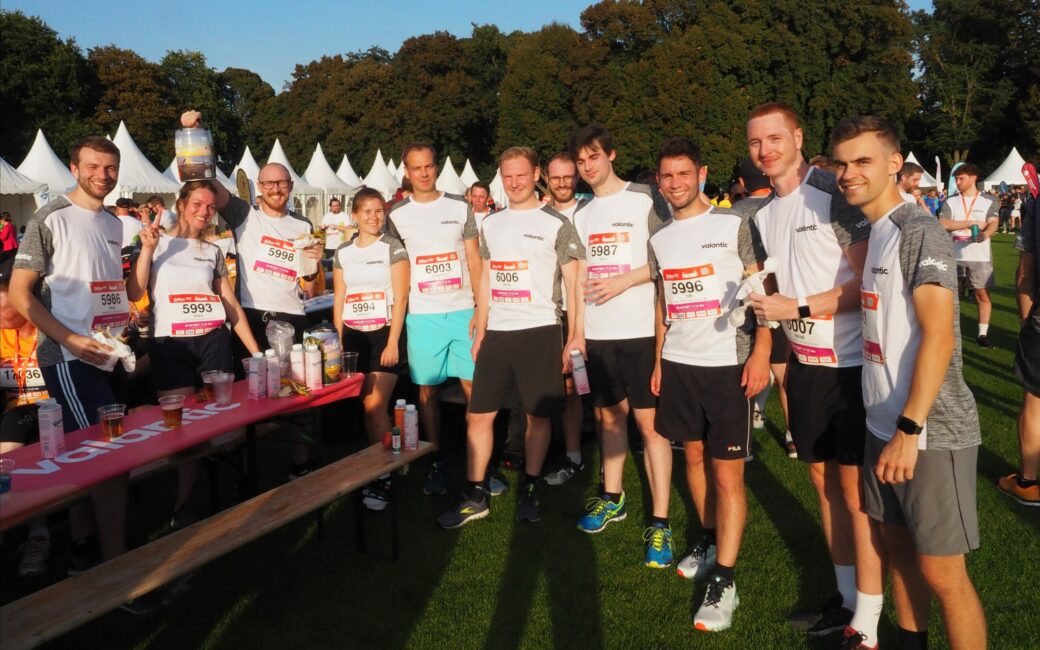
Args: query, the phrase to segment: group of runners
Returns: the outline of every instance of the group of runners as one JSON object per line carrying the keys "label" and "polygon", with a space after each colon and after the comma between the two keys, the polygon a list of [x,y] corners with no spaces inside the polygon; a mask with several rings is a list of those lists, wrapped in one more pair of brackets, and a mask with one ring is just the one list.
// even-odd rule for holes
{"label": "group of runners", "polygon": [[[458,379],[467,402],[466,484],[459,502],[436,519],[442,528],[455,528],[490,515],[492,498],[508,488],[492,470],[494,419],[499,410],[521,408],[526,417],[524,460],[515,518],[523,523],[540,520],[539,482],[558,485],[584,469],[581,453],[582,404],[570,375],[575,351],[586,362],[601,463],[600,485],[576,527],[591,535],[628,516],[623,478],[630,417],[638,428],[651,500],[644,563],[707,584],[693,624],[703,632],[729,629],[738,604],[735,571],[747,515],[744,467],[751,452],[754,400],[777,378],[794,454],[804,463],[819,500],[823,533],[834,566],[836,593],[814,610],[792,616],[792,624],[814,637],[838,633],[835,648],[876,648],[887,566],[903,648],[926,647],[930,598],[939,599],[952,647],[977,648],[985,645],[985,617],[965,568],[964,555],[979,545],[974,464],[981,439],[974,399],[962,379],[955,253],[948,226],[902,198],[896,178],[903,161],[893,126],[875,117],[847,118],[832,133],[834,174],[809,166],[802,154],[802,130],[796,113],[783,104],[764,104],[751,113],[747,128],[747,198],[727,208],[714,207],[699,190],[708,174],[698,145],[686,138],[667,138],[658,154],[655,187],[622,181],[613,170],[617,153],[610,133],[598,126],[582,127],[544,169],[532,148],[510,146],[497,160],[509,208],[479,215],[465,199],[437,191],[436,151],[428,144],[411,144],[401,154],[412,193],[389,209],[379,192],[362,188],[350,211],[358,233],[333,250],[334,320],[347,349],[358,351],[366,429],[373,442],[389,429],[388,406],[398,376],[406,369],[419,392],[419,416],[426,439],[441,441],[438,392],[449,377]],[[160,394],[192,392],[205,370],[231,370],[233,359],[267,348],[265,325],[272,320],[290,323],[299,337],[308,325],[302,300],[316,291],[315,275],[302,277],[297,257],[319,260],[322,247],[296,248],[292,241],[311,232],[311,223],[286,208],[293,186],[288,169],[271,163],[259,171],[257,207],[231,195],[218,183],[188,182],[181,191],[172,229],[148,222],[140,232],[141,250],[125,287],[119,266],[122,226],[101,204],[116,182],[120,152],[105,138],[86,138],[73,149],[72,169],[79,186],[40,211],[30,224],[9,281],[10,304],[40,331],[33,356],[41,386],[64,407],[66,431],[97,423],[97,407],[120,401],[122,370],[101,371],[110,350],[90,332],[117,334],[130,323],[130,301],[152,303],[150,351]],[[674,443],[682,446],[688,484],[703,533],[677,561],[669,517]],[[97,487],[94,503],[103,558],[123,552],[126,476]],[[199,236],[218,212],[235,234],[238,280],[232,290],[222,252]],[[551,473],[544,470],[553,415],[562,415],[567,457]],[[449,489],[444,456],[436,451],[423,492],[442,495]],[[365,489],[365,505],[379,510],[387,500],[387,476]],[[72,535],[85,548],[90,521],[81,515]],[[298,476],[309,469],[306,445],[293,450]],[[188,498],[191,468],[183,473],[176,509]],[[592,188],[592,200],[575,200],[578,178]],[[546,206],[535,191],[546,180],[553,201]],[[183,126],[198,125],[200,114],[184,114]]]}

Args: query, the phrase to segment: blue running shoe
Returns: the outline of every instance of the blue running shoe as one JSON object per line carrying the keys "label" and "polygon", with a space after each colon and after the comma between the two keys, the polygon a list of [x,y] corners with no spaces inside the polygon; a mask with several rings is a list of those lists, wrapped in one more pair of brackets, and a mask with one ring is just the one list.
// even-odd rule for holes
{"label": "blue running shoe", "polygon": [[587,514],[580,519],[577,526],[579,530],[592,534],[602,531],[609,523],[622,521],[627,517],[624,492],[617,504],[599,496],[590,498],[586,505]]}
{"label": "blue running shoe", "polygon": [[422,489],[423,493],[427,495],[444,495],[447,491],[447,478],[443,461],[433,461],[427,480]]}
{"label": "blue running shoe", "polygon": [[643,539],[646,544],[645,565],[651,568],[669,568],[673,561],[674,551],[672,541],[672,532],[670,528],[661,524],[656,523],[644,530]]}

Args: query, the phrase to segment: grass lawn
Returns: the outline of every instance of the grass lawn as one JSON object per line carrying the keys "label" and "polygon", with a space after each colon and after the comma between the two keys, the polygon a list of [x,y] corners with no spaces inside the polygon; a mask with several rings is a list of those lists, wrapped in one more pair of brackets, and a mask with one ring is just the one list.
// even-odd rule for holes
{"label": "grass lawn", "polygon": [[[816,501],[802,465],[787,458],[777,441],[783,417],[773,397],[767,430],[756,432],[755,460],[747,465],[749,516],[736,578],[741,600],[732,630],[711,636],[693,631],[692,618],[704,590],[669,571],[644,568],[642,536],[648,494],[641,487],[641,456],[630,457],[626,469],[629,518],[591,537],[574,528],[598,471],[598,455],[591,444],[584,451],[591,464],[578,478],[559,488],[542,487],[543,519],[539,524],[518,526],[513,519],[518,475],[507,473],[512,492],[494,500],[491,517],[452,533],[437,529],[432,520],[453,503],[455,496],[431,498],[419,494],[425,463],[400,480],[403,556],[397,564],[389,561],[387,513],[366,513],[371,551],[365,556],[354,551],[352,503],[344,500],[327,509],[324,541],[317,542],[314,518],[304,518],[204,568],[192,581],[190,590],[166,610],[144,618],[116,611],[56,641],[51,647],[156,648],[574,648],[682,647],[725,648],[826,648],[828,643],[811,642],[790,628],[786,619],[794,608],[812,605],[833,589],[833,572],[818,524]],[[1012,279],[1017,259],[1010,236],[998,235],[993,242],[997,278],[990,338],[999,348],[988,352],[976,347],[975,305],[962,304],[965,375],[978,400],[984,443],[979,455],[978,492],[983,544],[967,561],[987,614],[992,648],[1040,648],[1040,616],[1036,605],[1040,572],[1040,512],[1020,506],[996,490],[996,479],[1014,470],[1018,457],[1016,419],[1022,392],[1011,370],[1018,329]],[[679,553],[699,537],[699,526],[685,483],[680,455],[676,455],[671,520]],[[887,603],[881,629],[882,648],[895,642],[894,612]],[[938,610],[934,607],[930,628],[933,648],[947,647]],[[12,599],[14,560],[4,561],[4,601]],[[164,516],[144,493],[140,499],[153,525]],[[170,502],[168,478],[153,490]],[[461,469],[456,462],[454,485],[461,485]]]}

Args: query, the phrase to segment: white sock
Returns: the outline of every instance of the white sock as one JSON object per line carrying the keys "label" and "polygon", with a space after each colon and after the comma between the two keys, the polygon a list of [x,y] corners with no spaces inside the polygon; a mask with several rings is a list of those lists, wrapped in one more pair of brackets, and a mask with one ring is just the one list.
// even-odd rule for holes
{"label": "white sock", "polygon": [[770,383],[759,393],[754,398],[754,406],[764,417],[766,405],[770,392],[772,383]]}
{"label": "white sock", "polygon": [[989,324],[987,323],[979,323],[979,336],[987,336],[988,332]]}
{"label": "white sock", "polygon": [[843,607],[855,612],[856,604],[856,575],[854,565],[842,565],[834,564],[834,568],[838,590],[841,594],[843,598]]}
{"label": "white sock", "polygon": [[794,443],[793,442],[793,438],[792,434],[790,430],[787,430],[785,434],[785,443],[790,442]]}
{"label": "white sock", "polygon": [[581,466],[582,457],[581,450],[573,452],[566,452],[566,455],[569,460],[575,464]]}
{"label": "white sock", "polygon": [[389,480],[391,477],[392,476],[388,473],[385,474],[380,476],[379,479],[380,480]]}
{"label": "white sock", "polygon": [[856,591],[856,608],[850,626],[857,631],[865,635],[867,639],[862,643],[867,646],[874,647],[878,645],[877,630],[880,616],[882,612],[884,600],[883,594],[873,595]]}

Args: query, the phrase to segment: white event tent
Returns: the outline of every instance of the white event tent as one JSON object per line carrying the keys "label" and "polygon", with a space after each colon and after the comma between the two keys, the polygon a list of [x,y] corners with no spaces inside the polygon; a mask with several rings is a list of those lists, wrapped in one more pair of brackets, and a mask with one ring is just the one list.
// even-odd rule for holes
{"label": "white event tent", "polygon": [[32,179],[46,183],[49,188],[47,192],[37,195],[36,200],[37,207],[41,206],[49,200],[49,194],[56,194],[71,191],[77,184],[68,166],[61,161],[50,146],[42,131],[38,130],[33,144],[29,152],[17,169],[22,174]]}
{"label": "white event tent", "polygon": [[440,173],[436,182],[436,188],[440,191],[461,196],[465,194],[467,186],[459,177],[453,166],[450,156],[448,156],[444,162]]}
{"label": "white event tent", "polygon": [[491,197],[494,201],[497,208],[502,209],[508,206],[507,197],[504,190],[504,186],[501,177],[500,172],[496,170],[496,175],[489,184]]}
{"label": "white event tent", "polygon": [[398,168],[395,173],[395,177],[398,182],[403,184],[406,169],[403,161],[399,163]]}
{"label": "white event tent", "polygon": [[293,183],[292,198],[294,210],[310,219],[314,223],[318,223],[323,213],[323,202],[325,193],[322,189],[312,186],[296,173],[289,162],[278,139],[276,139],[267,163],[279,163],[286,167]]}
{"label": "white event tent", "polygon": [[[237,185],[229,179],[219,168],[216,168],[216,180],[228,190],[232,195],[237,196]],[[179,183],[182,183],[179,174],[179,170],[177,166],[175,157],[163,173],[166,177]]]}
{"label": "white event tent", "polygon": [[105,200],[106,205],[114,204],[118,198],[126,197],[141,201],[145,200],[152,195],[163,195],[168,209],[172,209],[176,197],[180,189],[180,184],[167,177],[150,163],[134,142],[122,120],[112,141],[120,150],[119,178],[115,187]]}
{"label": "white event tent", "polygon": [[391,175],[396,175],[397,167],[392,157],[387,161],[387,168]]}
{"label": "white event tent", "polygon": [[307,168],[304,173],[304,179],[311,185],[324,190],[325,194],[325,207],[333,197],[337,197],[342,201],[356,193],[358,186],[351,186],[339,178],[328,163],[319,142],[316,147]]}
{"label": "white event tent", "polygon": [[232,171],[231,177],[236,177],[239,170],[243,170],[254,187],[259,173],[259,166],[252,154],[250,148],[247,146],[244,151],[239,163]]}
{"label": "white event tent", "polygon": [[386,200],[390,200],[400,185],[395,177],[390,172],[385,163],[380,150],[377,150],[377,154],[369,172],[363,180],[363,184],[368,187],[374,188],[382,194]]}
{"label": "white event tent", "polygon": [[916,158],[911,150],[905,159],[905,162],[913,163],[916,164],[924,169],[921,179],[919,183],[919,187],[925,189],[938,188],[938,184],[934,176],[932,176]]}
{"label": "white event tent", "polygon": [[48,191],[48,184],[33,179],[21,173],[0,157],[0,210],[7,211],[11,214],[16,228],[26,224],[37,210],[35,196],[41,194],[46,195]]}
{"label": "white event tent", "polygon": [[464,168],[460,176],[461,181],[468,187],[472,187],[472,184],[479,181],[479,179],[474,170],[469,159],[467,159],[465,163]]}
{"label": "white event tent", "polygon": [[1027,181],[1022,172],[1022,167],[1026,162],[1014,146],[1010,153],[1000,165],[983,182],[983,189],[986,190],[999,186],[1002,182],[1009,186],[1026,185]]}
{"label": "white event tent", "polygon": [[362,180],[353,169],[347,155],[344,153],[342,160],[336,173],[336,175],[348,185],[355,187],[360,187],[363,182]]}

